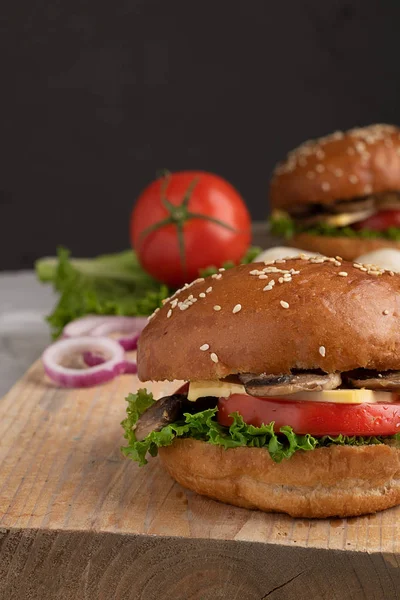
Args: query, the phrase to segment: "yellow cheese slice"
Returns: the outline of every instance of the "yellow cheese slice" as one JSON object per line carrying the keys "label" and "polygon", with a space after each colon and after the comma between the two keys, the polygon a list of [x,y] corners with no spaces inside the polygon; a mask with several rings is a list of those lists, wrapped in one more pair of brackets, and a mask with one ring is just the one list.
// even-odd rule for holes
{"label": "yellow cheese slice", "polygon": [[193,401],[197,400],[200,397],[210,396],[219,397],[228,397],[233,394],[246,394],[245,387],[240,384],[221,381],[205,381],[189,382],[188,400]]}
{"label": "yellow cheese slice", "polygon": [[285,399],[293,401],[297,400],[334,403],[343,404],[359,404],[366,403],[371,404],[381,402],[388,403],[396,401],[397,395],[390,392],[375,391],[366,389],[341,389],[337,390],[329,390],[318,392],[301,392],[285,397]]}
{"label": "yellow cheese slice", "polygon": [[368,217],[372,215],[375,211],[369,209],[365,210],[351,213],[341,213],[336,215],[332,215],[326,216],[321,217],[321,222],[325,223],[331,226],[342,227],[363,220]]}
{"label": "yellow cheese slice", "polygon": [[[287,400],[292,401],[308,401],[332,403],[345,404],[380,403],[388,403],[398,401],[398,396],[390,392],[386,392],[363,389],[341,389],[337,390],[330,390],[318,392],[300,392],[284,396],[277,396],[273,398],[283,401]],[[189,383],[188,400],[194,401],[201,397],[209,396],[220,397],[228,397],[233,394],[242,394],[246,395],[245,387],[241,384],[224,381],[198,381]]]}

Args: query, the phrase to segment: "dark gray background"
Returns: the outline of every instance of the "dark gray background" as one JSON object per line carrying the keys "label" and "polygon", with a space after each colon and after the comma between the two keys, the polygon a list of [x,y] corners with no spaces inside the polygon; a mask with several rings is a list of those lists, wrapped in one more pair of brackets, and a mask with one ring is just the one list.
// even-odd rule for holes
{"label": "dark gray background", "polygon": [[114,2],[97,0],[1,0],[1,69],[0,269],[30,267],[37,256],[52,254],[59,243],[68,246],[78,256],[120,250],[128,246],[128,217],[136,196],[161,167],[173,170],[197,168],[218,173],[232,182],[246,199],[256,220],[266,218],[268,181],[273,164],[289,149],[307,138],[343,128],[375,122],[400,123],[399,33],[400,1],[256,0],[235,3],[227,0],[119,0]]}

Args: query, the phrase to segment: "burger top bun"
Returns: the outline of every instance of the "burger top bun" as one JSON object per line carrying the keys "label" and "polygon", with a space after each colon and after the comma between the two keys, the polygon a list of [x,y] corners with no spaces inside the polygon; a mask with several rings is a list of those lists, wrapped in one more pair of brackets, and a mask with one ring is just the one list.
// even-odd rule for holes
{"label": "burger top bun", "polygon": [[368,195],[400,190],[400,129],[391,125],[378,124],[342,132],[338,131],[326,137],[308,141],[289,153],[285,161],[281,162],[274,171],[270,187],[270,202],[273,209],[287,209],[304,204],[330,204],[338,200],[345,200]]}
{"label": "burger top bun", "polygon": [[214,380],[239,372],[266,373],[274,374],[289,373],[291,369],[321,369],[326,372],[346,371],[359,367],[381,370],[400,369],[400,275],[374,267],[325,257],[303,258],[279,260],[269,264],[261,263],[239,266],[205,279],[198,279],[166,301],[141,334],[138,350],[138,371],[140,380]]}

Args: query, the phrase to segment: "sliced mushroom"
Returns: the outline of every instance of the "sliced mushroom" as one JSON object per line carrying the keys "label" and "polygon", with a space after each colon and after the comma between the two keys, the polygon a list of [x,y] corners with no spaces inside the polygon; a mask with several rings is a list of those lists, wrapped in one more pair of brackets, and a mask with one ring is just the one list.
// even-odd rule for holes
{"label": "sliced mushroom", "polygon": [[363,388],[384,391],[395,391],[400,390],[400,371],[385,371],[381,372],[364,369],[357,369],[357,370],[344,374],[345,379],[355,387],[358,388]]}
{"label": "sliced mushroom", "polygon": [[321,213],[308,217],[296,220],[300,225],[309,226],[316,224],[324,224],[335,227],[343,227],[363,220],[374,214],[375,210],[373,209],[366,209],[355,212],[345,212],[343,211],[337,214]]}
{"label": "sliced mushroom", "polygon": [[361,211],[375,210],[376,199],[372,196],[367,196],[362,198],[355,198],[351,200],[339,201],[327,206],[326,208],[329,212],[338,213],[336,214],[345,213],[357,213]]}
{"label": "sliced mushroom", "polygon": [[315,372],[304,372],[293,374],[271,375],[265,374],[257,375],[249,373],[240,374],[239,377],[249,395],[260,397],[286,395],[302,391],[308,391],[315,392],[323,390],[330,390],[335,389],[341,385],[341,375],[338,373],[327,374]]}
{"label": "sliced mushroom", "polygon": [[377,203],[379,207],[379,210],[386,210],[393,209],[398,210],[400,207],[400,196],[399,192],[385,192],[377,195],[376,196]]}
{"label": "sliced mushroom", "polygon": [[158,431],[168,424],[176,421],[181,411],[184,401],[187,400],[186,396],[182,394],[175,394],[173,395],[164,397],[160,399],[142,414],[136,423],[135,432],[136,439],[139,441],[143,440],[147,435],[153,431]]}
{"label": "sliced mushroom", "polygon": [[143,413],[138,420],[136,424],[135,431],[136,441],[142,441],[151,431],[159,431],[165,426],[176,421],[183,416],[183,412],[199,412],[216,406],[217,399],[212,397],[199,398],[196,402],[188,401],[186,394],[175,394],[173,395],[164,397],[160,399]]}

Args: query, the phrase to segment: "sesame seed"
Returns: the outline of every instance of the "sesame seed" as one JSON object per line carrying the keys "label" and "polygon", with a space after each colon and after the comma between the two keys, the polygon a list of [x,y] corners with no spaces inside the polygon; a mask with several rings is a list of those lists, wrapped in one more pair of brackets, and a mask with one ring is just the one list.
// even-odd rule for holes
{"label": "sesame seed", "polygon": [[383,271],[375,270],[376,269],[371,269],[367,271],[369,275],[382,275],[383,273]]}
{"label": "sesame seed", "polygon": [[319,173],[323,173],[325,170],[325,166],[322,164],[317,164],[315,168],[315,170]]}
{"label": "sesame seed", "polygon": [[346,272],[342,272],[344,271],[338,273],[338,275],[342,277],[347,277],[348,275],[348,273]]}
{"label": "sesame seed", "polygon": [[343,170],[339,168],[338,168],[334,170],[334,173],[336,177],[340,177],[343,176]]}
{"label": "sesame seed", "polygon": [[326,350],[325,346],[320,346],[319,348],[319,352],[322,357],[325,357],[326,355]]}
{"label": "sesame seed", "polygon": [[192,300],[194,298],[193,294],[191,294],[188,296],[188,300]]}
{"label": "sesame seed", "polygon": [[203,278],[197,278],[197,279],[193,281],[193,284],[199,283],[205,281],[205,279]]}
{"label": "sesame seed", "polygon": [[219,268],[218,271],[220,272],[224,272],[225,270],[225,268]]}
{"label": "sesame seed", "polygon": [[394,276],[394,272],[393,271],[389,271],[389,275],[392,276]]}
{"label": "sesame seed", "polygon": [[210,356],[211,360],[215,363],[218,363],[218,357],[215,353],[211,353]]}
{"label": "sesame seed", "polygon": [[202,291],[199,295],[200,298],[205,298],[206,296],[207,295],[203,292]]}
{"label": "sesame seed", "polygon": [[197,298],[194,298],[190,301],[193,303],[197,302]]}
{"label": "sesame seed", "polygon": [[182,311],[188,309],[189,307],[189,305],[182,303],[179,305],[178,305],[181,311],[182,309]]}
{"label": "sesame seed", "polygon": [[171,306],[171,308],[175,308],[176,307],[178,303],[178,299],[176,298],[170,302]]}
{"label": "sesame seed", "polygon": [[355,145],[356,149],[359,153],[361,153],[365,151],[366,147],[365,143],[361,141],[357,141]]}
{"label": "sesame seed", "polygon": [[212,291],[212,287],[211,286],[206,289],[206,293],[210,293]]}
{"label": "sesame seed", "polygon": [[285,301],[282,301],[281,299],[280,304],[281,306],[286,309],[289,308],[289,303]]}
{"label": "sesame seed", "polygon": [[253,270],[248,273],[251,275],[257,275],[259,274],[259,270],[255,269],[257,270]]}
{"label": "sesame seed", "polygon": [[167,313],[167,318],[170,318],[172,315],[172,311],[170,308]]}
{"label": "sesame seed", "polygon": [[321,185],[322,190],[325,191],[329,191],[331,188],[331,186],[329,182],[323,182]]}
{"label": "sesame seed", "polygon": [[258,277],[260,280],[264,279],[268,279],[268,275],[264,274],[259,275]]}
{"label": "sesame seed", "polygon": [[333,261],[334,266],[341,266],[342,263],[340,261],[334,260],[336,261]]}
{"label": "sesame seed", "polygon": [[316,264],[321,264],[325,262],[325,259],[322,257],[311,257],[309,260],[309,262]]}
{"label": "sesame seed", "polygon": [[274,281],[272,281],[268,283],[263,289],[263,291],[268,291],[272,290]]}
{"label": "sesame seed", "polygon": [[325,153],[322,149],[318,149],[316,152],[316,156],[318,160],[323,160],[325,157]]}
{"label": "sesame seed", "polygon": [[220,279],[222,278],[222,274],[218,273],[219,274],[213,274],[212,277],[214,279]]}
{"label": "sesame seed", "polygon": [[214,311],[219,311],[221,310],[221,306],[219,305],[215,305],[213,308]]}
{"label": "sesame seed", "polygon": [[281,285],[284,281],[283,277],[280,277],[278,280],[278,281]]}
{"label": "sesame seed", "polygon": [[200,345],[200,350],[203,351],[207,351],[209,348],[210,347],[209,344],[206,343],[204,344],[201,346]]}
{"label": "sesame seed", "polygon": [[353,174],[349,176],[349,181],[353,184],[359,183],[358,182],[358,177],[355,175]]}
{"label": "sesame seed", "polygon": [[234,314],[238,313],[241,309],[242,308],[241,304],[236,304],[233,309],[232,311],[233,313]]}
{"label": "sesame seed", "polygon": [[383,312],[383,315],[388,315],[389,314],[389,310],[385,309]]}

